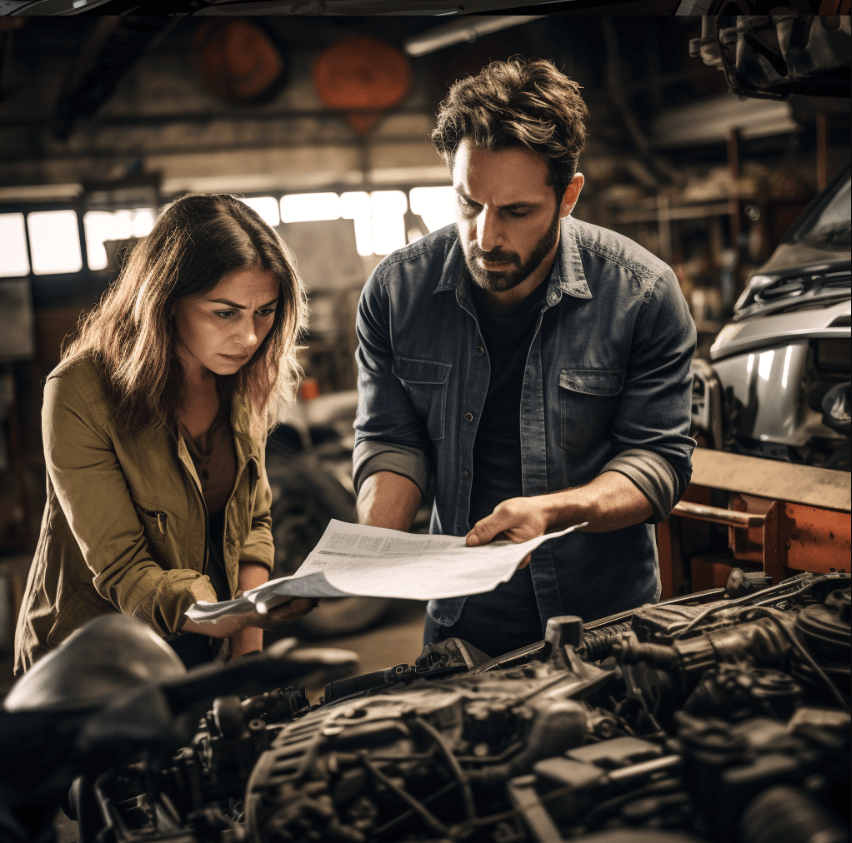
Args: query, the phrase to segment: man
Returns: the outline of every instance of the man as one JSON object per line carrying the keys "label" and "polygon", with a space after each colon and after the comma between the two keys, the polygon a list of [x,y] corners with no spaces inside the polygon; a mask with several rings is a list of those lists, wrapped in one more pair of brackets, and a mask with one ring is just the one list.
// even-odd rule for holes
{"label": "man", "polygon": [[460,637],[492,656],[540,640],[548,617],[576,613],[587,621],[659,599],[659,581],[652,523],[664,520],[688,485],[693,441],[688,436],[695,329],[672,270],[629,239],[570,217],[584,183],[576,165],[584,143],[586,110],[576,85],[545,60],[494,62],[476,76],[457,81],[441,107],[432,140],[449,165],[456,193],[456,223],[388,256],[377,268],[363,290],[358,317],[359,404],[354,465],[360,522],[407,531],[433,475],[435,495],[430,532],[467,536],[467,545],[485,544],[501,534],[517,542],[586,521],[585,529],[542,545],[509,581],[488,594],[429,602],[425,641]]}

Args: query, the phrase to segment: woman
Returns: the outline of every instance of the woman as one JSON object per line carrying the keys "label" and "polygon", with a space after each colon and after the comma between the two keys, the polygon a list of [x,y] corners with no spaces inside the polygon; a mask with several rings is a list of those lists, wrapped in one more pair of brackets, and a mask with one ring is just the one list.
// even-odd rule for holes
{"label": "woman", "polygon": [[305,319],[304,294],[287,247],[250,207],[229,196],[189,195],[172,204],[132,252],[118,280],[85,320],[58,367],[46,378],[42,423],[47,472],[47,506],[16,632],[16,673],[24,670],[96,615],[117,611],[142,620],[172,645],[188,667],[212,659],[222,639],[229,638],[231,658],[261,649],[263,628],[297,619],[312,609],[313,602],[297,598],[267,615],[198,624],[183,614],[195,602],[229,599],[268,580],[273,561],[270,508],[271,493],[264,466],[265,438],[297,384],[296,341]]}

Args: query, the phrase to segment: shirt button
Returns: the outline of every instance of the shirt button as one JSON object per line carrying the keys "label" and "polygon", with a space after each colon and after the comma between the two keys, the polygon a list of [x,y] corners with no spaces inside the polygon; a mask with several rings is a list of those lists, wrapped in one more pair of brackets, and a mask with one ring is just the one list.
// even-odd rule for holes
{"label": "shirt button", "polygon": [[478,356],[483,356],[484,354],[484,348],[480,346],[479,346],[475,348],[475,354]]}
{"label": "shirt button", "polygon": [[463,470],[462,473],[462,478],[466,480],[470,478],[470,472],[467,470]]}
{"label": "shirt button", "polygon": [[474,418],[473,414],[469,412],[464,415],[464,420],[468,422],[472,422]]}

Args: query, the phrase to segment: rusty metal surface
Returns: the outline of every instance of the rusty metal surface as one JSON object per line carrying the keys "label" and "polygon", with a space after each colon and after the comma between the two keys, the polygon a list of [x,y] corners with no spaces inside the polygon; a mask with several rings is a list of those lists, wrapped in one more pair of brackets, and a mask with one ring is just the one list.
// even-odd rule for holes
{"label": "rusty metal surface", "polygon": [[821,508],[852,512],[852,490],[850,486],[850,475],[846,472],[786,463],[698,447],[693,454],[693,469],[692,484]]}
{"label": "rusty metal surface", "polygon": [[828,573],[832,571],[849,571],[852,548],[850,537],[852,520],[848,514],[793,504],[783,505],[782,533],[781,539],[785,557],[785,565],[794,572],[807,571],[818,573]]}
{"label": "rusty metal surface", "polygon": [[681,501],[673,509],[674,514],[698,520],[725,525],[735,528],[758,527],[762,526],[764,520],[762,516],[751,515],[746,512],[739,512],[722,508]]}

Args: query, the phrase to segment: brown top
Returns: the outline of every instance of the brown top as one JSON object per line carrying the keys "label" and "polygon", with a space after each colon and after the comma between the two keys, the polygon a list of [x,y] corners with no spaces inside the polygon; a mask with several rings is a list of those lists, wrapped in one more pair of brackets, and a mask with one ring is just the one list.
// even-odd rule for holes
{"label": "brown top", "polygon": [[202,494],[209,513],[215,513],[226,505],[234,485],[236,474],[236,457],[230,420],[230,403],[222,401],[218,412],[209,429],[199,437],[193,438],[184,426],[179,425],[201,484]]}

